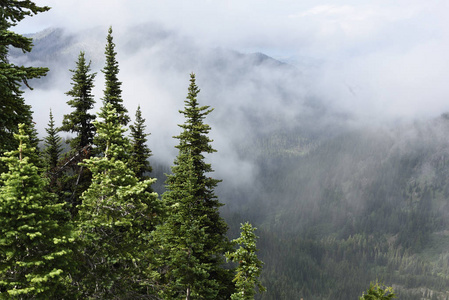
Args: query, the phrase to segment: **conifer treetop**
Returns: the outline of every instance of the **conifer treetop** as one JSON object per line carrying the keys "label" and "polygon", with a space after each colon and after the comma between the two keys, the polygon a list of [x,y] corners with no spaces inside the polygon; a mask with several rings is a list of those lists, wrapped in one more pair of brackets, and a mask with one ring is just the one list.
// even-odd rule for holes
{"label": "conifer treetop", "polygon": [[64,115],[63,122],[59,130],[78,134],[77,136],[71,140],[70,144],[73,150],[79,150],[88,145],[92,144],[95,131],[94,127],[92,123],[95,119],[95,115],[88,112],[94,107],[95,101],[92,92],[94,85],[94,80],[97,73],[90,73],[91,69],[91,62],[87,63],[85,57],[85,53],[81,50],[76,63],[76,69],[71,69],[72,74],[72,89],[65,94],[72,98],[66,103],[74,109],[70,114]]}
{"label": "conifer treetop", "polygon": [[183,131],[180,135],[174,137],[180,140],[180,144],[176,147],[181,151],[188,148],[196,149],[194,152],[196,156],[198,151],[209,153],[216,152],[216,150],[209,144],[214,141],[207,137],[207,135],[211,129],[208,124],[203,123],[203,121],[208,114],[214,110],[214,109],[209,106],[199,106],[197,98],[200,91],[196,84],[195,73],[190,73],[190,84],[188,90],[188,94],[184,102],[185,104],[184,110],[179,110],[179,112],[184,115],[186,122],[177,126],[183,128]]}
{"label": "conifer treetop", "polygon": [[[177,125],[183,129],[179,136],[173,136],[179,140],[179,144],[175,147],[180,151],[174,163],[176,165],[172,168],[174,175],[179,165],[183,163],[181,161],[190,156],[193,161],[193,166],[200,181],[206,190],[212,190],[220,181],[206,176],[206,173],[213,172],[211,164],[205,162],[205,158],[204,153],[213,153],[217,151],[210,144],[214,141],[208,137],[211,127],[203,121],[206,117],[214,109],[209,106],[200,106],[197,99],[200,90],[196,84],[195,73],[190,73],[190,84],[188,90],[188,94],[185,101],[184,109],[178,111],[185,116],[185,123]],[[210,197],[215,199],[215,196]]]}
{"label": "conifer treetop", "polygon": [[127,115],[128,111],[123,104],[121,84],[123,83],[118,80],[119,67],[118,63],[116,59],[115,43],[113,41],[112,31],[112,27],[109,27],[107,38],[107,42],[105,50],[106,60],[105,68],[101,71],[105,74],[105,87],[103,100],[104,104],[111,103],[116,110],[116,112],[119,116],[120,122],[121,124],[126,126],[131,118]]}
{"label": "conifer treetop", "polygon": [[234,280],[236,287],[236,292],[230,296],[232,300],[253,300],[256,293],[256,287],[261,292],[265,292],[265,288],[258,279],[261,273],[263,262],[259,260],[256,253],[258,250],[256,247],[256,241],[258,237],[254,233],[256,229],[249,223],[247,222],[241,225],[241,234],[239,238],[233,240],[232,243],[241,247],[231,252],[227,252],[225,255],[228,260],[238,263]]}
{"label": "conifer treetop", "polygon": [[48,126],[46,129],[47,135],[44,139],[45,144],[46,148],[44,149],[44,153],[46,157],[47,167],[50,170],[56,167],[59,160],[59,157],[62,151],[61,147],[62,143],[62,139],[58,134],[59,130],[55,126],[54,118],[53,117],[52,110],[50,109]]}
{"label": "conifer treetop", "polygon": [[151,151],[146,144],[147,142],[147,138],[150,134],[145,133],[145,120],[142,116],[140,105],[139,105],[136,111],[136,118],[134,124],[130,125],[131,137],[131,149],[130,166],[134,171],[138,178],[144,179],[145,173],[149,173],[153,170],[148,160],[151,155],[152,155]]}

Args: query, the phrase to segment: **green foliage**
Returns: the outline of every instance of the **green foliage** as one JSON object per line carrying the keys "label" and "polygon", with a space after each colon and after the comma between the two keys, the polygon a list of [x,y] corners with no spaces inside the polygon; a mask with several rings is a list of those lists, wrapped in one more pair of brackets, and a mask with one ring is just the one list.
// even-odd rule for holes
{"label": "green foliage", "polygon": [[[122,83],[118,80],[119,66],[116,58],[115,45],[113,41],[112,30],[111,26],[108,31],[106,49],[105,47],[106,64],[102,71],[105,77],[105,84],[104,95],[102,99],[104,107],[105,106],[110,103],[114,109],[120,124],[124,126],[128,124],[130,119],[127,114],[128,112],[126,108],[123,104],[122,93],[121,87]],[[98,134],[94,140],[96,147],[95,152],[98,154],[104,153],[106,146],[106,140]]]}
{"label": "green foliage", "polygon": [[104,104],[111,103],[116,112],[119,119],[120,124],[126,126],[131,118],[127,115],[128,111],[123,104],[121,85],[123,84],[118,80],[119,67],[116,58],[115,45],[113,41],[112,30],[111,26],[108,31],[106,49],[105,48],[106,61],[106,65],[102,71],[105,76],[105,87],[103,100]]}
{"label": "green foliage", "polygon": [[[22,94],[21,85],[24,84],[30,88],[28,84],[28,80],[42,77],[48,72],[47,68],[28,67],[20,66],[10,63],[8,59],[9,47],[14,47],[20,49],[24,52],[30,52],[32,48],[32,40],[9,30],[27,16],[31,16],[49,10],[49,7],[39,7],[33,2],[28,0],[22,1],[15,1],[8,0],[2,1],[0,15],[1,13],[0,24],[0,119],[0,155],[18,147],[13,135],[17,133],[18,123],[26,123],[28,130],[31,130],[32,118],[32,114],[31,107],[25,103]],[[0,165],[0,172],[4,167]]]}
{"label": "green foliage", "polygon": [[199,106],[197,100],[198,89],[195,83],[195,75],[191,74],[190,84],[184,110],[179,112],[185,115],[186,120],[183,125],[179,125],[183,130],[179,136],[178,155],[172,168],[173,174],[168,176],[166,183],[167,190],[162,197],[167,209],[166,216],[162,225],[158,227],[154,234],[156,241],[160,244],[159,259],[161,274],[160,283],[162,287],[161,296],[166,299],[184,297],[188,299],[220,299],[229,297],[230,272],[222,267],[224,253],[230,249],[230,243],[226,237],[227,225],[220,216],[218,209],[221,205],[214,193],[214,188],[219,181],[205,175],[213,170],[209,164],[205,163],[203,153],[211,153],[215,151],[210,144],[211,140],[207,136],[210,129],[209,125],[203,123],[203,119],[212,111],[208,106]]}
{"label": "green foliage", "polygon": [[95,120],[95,115],[89,113],[95,103],[92,93],[96,73],[90,73],[90,68],[91,62],[87,63],[86,61],[84,52],[80,52],[76,65],[76,69],[70,70],[73,74],[71,83],[72,89],[65,94],[72,98],[66,103],[74,109],[70,114],[64,115],[62,125],[59,130],[67,132],[75,133],[76,135],[70,142],[72,150],[78,151],[87,145],[92,144],[95,133],[95,129],[92,122]]}
{"label": "green foliage", "polygon": [[153,170],[148,160],[151,155],[151,151],[146,144],[148,134],[145,133],[145,120],[142,116],[141,110],[139,105],[136,112],[136,119],[133,125],[130,126],[131,134],[131,155],[129,163],[130,166],[136,175],[140,179],[147,179],[146,173],[149,173]]}
{"label": "green foliage", "polygon": [[112,104],[106,103],[100,110],[99,117],[103,118],[102,122],[98,121],[94,122],[97,131],[97,135],[94,140],[94,144],[98,147],[104,146],[102,154],[105,158],[120,158],[127,162],[129,159],[131,146],[129,140],[123,135],[126,130],[119,122],[119,119],[115,109]]}
{"label": "green foliage", "polygon": [[241,225],[241,234],[239,238],[233,240],[232,243],[241,246],[236,250],[225,254],[226,258],[233,262],[238,263],[234,280],[236,287],[236,292],[231,295],[231,300],[253,300],[256,293],[256,286],[261,292],[265,291],[265,287],[263,287],[258,278],[260,275],[262,270],[263,262],[259,260],[256,253],[258,250],[256,247],[256,243],[257,237],[254,232],[256,229],[248,222]]}
{"label": "green foliage", "polygon": [[71,98],[67,103],[74,110],[69,114],[64,115],[62,125],[58,130],[73,133],[76,135],[69,141],[71,149],[65,156],[55,171],[58,172],[57,177],[59,177],[60,193],[71,205],[71,210],[74,215],[76,212],[76,208],[80,203],[80,196],[88,187],[91,181],[91,174],[89,170],[78,165],[79,159],[82,157],[89,158],[91,153],[88,150],[92,143],[95,135],[95,129],[93,122],[95,119],[95,115],[88,112],[94,107],[95,101],[92,92],[96,73],[91,73],[90,62],[88,64],[85,58],[85,53],[81,51],[76,62],[76,69],[71,69],[72,75],[71,90],[65,93]]}
{"label": "green foliage", "polygon": [[62,143],[61,138],[58,134],[59,130],[55,126],[53,115],[51,109],[50,111],[48,127],[46,129],[47,135],[44,139],[45,144],[45,148],[43,152],[45,156],[46,166],[48,171],[55,169],[58,163],[62,149]]}
{"label": "green foliage", "polygon": [[149,290],[145,293],[151,293],[150,273],[152,272],[153,256],[151,248],[150,233],[158,222],[161,206],[156,194],[148,192],[154,179],[140,181],[122,158],[128,156],[130,147],[129,142],[123,135],[125,130],[120,124],[115,110],[109,102],[98,115],[103,120],[94,122],[98,134],[106,143],[104,156],[87,159],[82,165],[90,169],[93,176],[91,186],[82,194],[82,204],[79,209],[79,232],[84,249],[84,268],[83,275],[80,280],[84,296],[105,299],[118,297],[125,298],[138,298],[134,295],[145,288]]}
{"label": "green foliage", "polygon": [[360,300],[386,300],[396,298],[392,287],[385,287],[381,285],[378,283],[374,284],[376,285],[370,284],[370,288],[358,299]]}
{"label": "green foliage", "polygon": [[18,150],[8,152],[2,159],[8,167],[8,171],[1,175],[3,185],[0,190],[0,294],[4,293],[14,298],[31,299],[37,298],[48,299],[63,298],[70,284],[70,261],[71,249],[68,244],[73,242],[71,227],[67,224],[68,216],[64,209],[64,203],[58,203],[57,196],[47,191],[47,183],[40,175],[36,166],[31,163],[35,150],[29,146],[29,137],[25,133],[25,125],[21,124],[19,128],[19,134],[15,136],[19,142]]}

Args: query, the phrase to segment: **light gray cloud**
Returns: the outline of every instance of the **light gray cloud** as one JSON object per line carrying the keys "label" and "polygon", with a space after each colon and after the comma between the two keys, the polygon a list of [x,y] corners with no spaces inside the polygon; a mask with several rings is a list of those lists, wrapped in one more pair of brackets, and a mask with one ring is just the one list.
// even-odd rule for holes
{"label": "light gray cloud", "polygon": [[[130,0],[126,1],[49,0],[36,3],[50,5],[54,9],[25,21],[18,29],[24,32],[31,32],[50,27],[65,27],[63,45],[49,45],[48,49],[54,52],[54,46],[61,47],[53,57],[44,57],[48,48],[35,48],[32,66],[42,57],[42,65],[53,64],[51,74],[45,80],[45,86],[25,93],[25,98],[33,107],[35,120],[42,137],[51,107],[58,124],[68,109],[66,91],[70,90],[70,68],[74,68],[78,52],[84,49],[87,58],[93,60],[92,70],[98,72],[94,92],[98,109],[104,85],[101,69],[104,63],[103,51],[109,25],[113,26],[125,104],[133,118],[137,105],[141,105],[150,136],[149,145],[153,152],[153,161],[171,164],[176,154],[174,135],[179,134],[183,118],[177,111],[183,107],[190,72],[195,72],[200,90],[199,103],[216,108],[206,120],[212,126],[211,137],[219,153],[208,157],[216,170],[216,177],[225,179],[225,184],[257,189],[257,184],[253,180],[259,170],[252,157],[242,155],[252,138],[262,132],[294,129],[303,127],[320,132],[335,130],[338,114],[349,116],[355,126],[386,123],[402,118],[433,117],[449,110],[449,85],[445,84],[449,76],[449,30],[448,5],[442,2],[404,1],[297,1],[287,0],[209,1],[205,0],[179,1]],[[278,63],[258,55],[241,55],[241,53],[261,52],[294,63],[298,68],[274,65]],[[253,144],[263,147],[264,139]],[[260,149],[251,149],[256,157]]]}
{"label": "light gray cloud", "polygon": [[51,11],[26,20],[18,27],[18,31],[33,31],[51,26],[62,26],[74,32],[98,26],[105,28],[112,24],[117,35],[129,25],[152,22],[188,38],[203,46],[220,47],[246,52],[262,52],[279,58],[298,62],[298,66],[313,65],[313,70],[306,70],[317,88],[330,104],[343,109],[353,110],[369,119],[381,115],[396,117],[430,116],[449,110],[448,89],[444,79],[449,77],[446,54],[449,47],[449,3],[442,1],[387,1],[295,1],[291,0],[273,1],[264,0],[228,1],[194,0],[190,1],[114,0],[89,1],[85,0],[37,0],[37,4],[53,6]]}

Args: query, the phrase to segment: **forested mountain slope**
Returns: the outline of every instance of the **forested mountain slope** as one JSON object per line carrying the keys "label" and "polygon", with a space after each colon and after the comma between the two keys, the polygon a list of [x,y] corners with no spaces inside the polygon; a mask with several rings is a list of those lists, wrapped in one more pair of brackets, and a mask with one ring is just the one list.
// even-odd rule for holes
{"label": "forested mountain slope", "polygon": [[396,285],[401,299],[446,299],[430,297],[438,295],[446,297],[448,244],[448,170],[449,146],[446,135],[449,129],[449,120],[443,116],[427,122],[417,122],[390,128],[361,128],[348,130],[325,140],[307,143],[301,140],[300,135],[293,132],[276,133],[259,139],[251,153],[259,151],[258,193],[240,212],[262,228],[263,232],[260,246],[263,260],[267,262],[264,277],[267,287],[275,287],[261,299],[292,299],[299,295],[307,299],[355,299],[363,286],[376,279]]}
{"label": "forested mountain slope", "polygon": [[[150,130],[149,146],[153,151],[152,161],[154,176],[158,177],[160,190],[169,165],[174,159],[173,146],[169,140],[177,132],[176,124],[180,122],[177,112],[184,98],[184,76],[193,70],[197,74],[203,102],[216,108],[210,117],[211,135],[218,153],[212,159],[216,177],[223,179],[216,192],[223,203],[222,213],[230,227],[229,235],[236,238],[240,222],[249,220],[258,228],[260,257],[265,263],[262,280],[268,291],[261,295],[260,299],[356,299],[369,284],[377,279],[395,287],[401,299],[446,299],[449,274],[449,225],[447,221],[449,189],[449,119],[445,115],[429,120],[377,123],[359,122],[356,116],[338,109],[336,105],[317,98],[307,75],[309,70],[296,68],[261,54],[245,54],[223,49],[206,49],[171,32],[148,24],[119,31],[117,37],[123,77],[124,101],[132,112],[139,103]],[[80,50],[85,50],[87,59],[92,59],[92,69],[96,72],[101,64],[104,29],[98,28],[83,33],[68,33],[61,29],[51,29],[35,35],[35,47],[28,59],[35,65],[49,66],[50,71],[47,77],[34,84],[37,96],[30,98],[39,128],[43,128],[51,106],[62,111],[66,100],[63,93],[69,90],[69,71]],[[24,60],[17,52],[13,59]]]}

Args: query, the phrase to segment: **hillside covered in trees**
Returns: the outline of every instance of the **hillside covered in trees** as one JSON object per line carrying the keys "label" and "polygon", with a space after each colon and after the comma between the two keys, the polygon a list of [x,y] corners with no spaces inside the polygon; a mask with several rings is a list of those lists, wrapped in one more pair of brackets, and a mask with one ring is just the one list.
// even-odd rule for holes
{"label": "hillside covered in trees", "polygon": [[[2,45],[0,141],[1,145],[0,218],[1,241],[0,294],[18,298],[133,299],[358,299],[371,283],[380,282],[392,287],[400,299],[449,299],[449,226],[448,222],[449,172],[449,118],[443,111],[438,118],[414,121],[375,123],[360,122],[349,113],[330,105],[315,94],[302,70],[259,53],[245,54],[223,49],[201,49],[194,45],[181,45],[173,33],[144,26],[129,28],[116,47],[112,30],[95,29],[77,35],[60,29],[50,29],[25,38],[10,31],[12,25],[27,15],[47,11],[27,1],[23,10],[17,10],[11,1],[2,24]],[[155,87],[156,94],[137,95],[137,91],[147,92],[148,86]],[[166,93],[173,93],[178,102],[172,103]],[[382,286],[374,285],[368,292],[376,292]],[[186,93],[188,74],[193,70]],[[45,103],[52,108],[44,111]]]}

